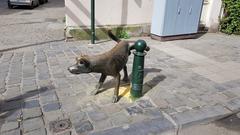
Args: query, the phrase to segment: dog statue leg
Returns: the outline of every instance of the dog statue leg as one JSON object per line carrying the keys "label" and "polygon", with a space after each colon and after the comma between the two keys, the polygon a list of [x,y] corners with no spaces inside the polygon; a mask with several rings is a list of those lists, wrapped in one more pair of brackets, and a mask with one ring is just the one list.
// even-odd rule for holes
{"label": "dog statue leg", "polygon": [[124,77],[123,77],[122,81],[126,82],[130,82],[129,81],[127,70],[127,66],[125,65],[123,69],[124,73]]}
{"label": "dog statue leg", "polygon": [[96,95],[101,87],[102,87],[103,83],[105,80],[107,76],[103,74],[101,74],[101,76],[97,85],[96,86],[95,91],[94,89],[91,93],[91,95]]}
{"label": "dog statue leg", "polygon": [[118,101],[119,89],[120,81],[120,77],[121,77],[119,73],[115,76],[115,85],[116,83],[113,97],[112,102],[115,103]]}

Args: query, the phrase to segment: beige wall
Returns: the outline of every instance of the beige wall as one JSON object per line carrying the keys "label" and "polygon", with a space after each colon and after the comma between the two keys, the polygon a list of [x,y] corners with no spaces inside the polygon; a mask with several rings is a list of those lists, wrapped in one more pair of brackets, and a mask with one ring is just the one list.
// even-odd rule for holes
{"label": "beige wall", "polygon": [[[129,24],[150,24],[151,22],[153,2],[155,0],[95,0],[96,4],[96,23],[98,26],[101,25],[114,25]],[[69,26],[90,26],[90,4],[91,0],[65,0],[66,8],[66,25]],[[218,17],[220,13],[221,4],[221,0],[205,0],[205,3],[202,12],[201,23],[206,24],[208,27],[213,25],[214,24],[218,23]]]}
{"label": "beige wall", "polygon": [[[95,0],[96,4],[96,12],[95,10],[96,16],[96,25],[111,25],[130,24],[142,24],[149,23],[151,22],[152,6],[152,0]],[[69,26],[90,26],[90,1],[92,0],[65,0],[66,8],[66,25]]]}
{"label": "beige wall", "polygon": [[219,19],[221,16],[222,12],[221,7],[222,9],[222,1],[220,0],[209,0],[208,8],[207,10],[206,19],[205,23],[208,28],[209,26],[209,30],[210,32],[214,32],[218,31]]}

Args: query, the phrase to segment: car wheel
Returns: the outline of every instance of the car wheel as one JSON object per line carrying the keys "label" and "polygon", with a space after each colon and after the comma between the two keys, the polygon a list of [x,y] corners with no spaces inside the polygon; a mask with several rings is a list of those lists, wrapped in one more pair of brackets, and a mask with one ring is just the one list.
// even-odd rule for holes
{"label": "car wheel", "polygon": [[8,7],[9,9],[13,9],[13,4],[12,6],[9,0],[8,3]]}
{"label": "car wheel", "polygon": [[41,4],[44,4],[44,0],[39,0],[40,5]]}
{"label": "car wheel", "polygon": [[40,4],[39,0],[37,0],[36,2],[36,6],[37,8]]}
{"label": "car wheel", "polygon": [[32,1],[30,7],[32,9],[35,7],[34,2],[35,1]]}

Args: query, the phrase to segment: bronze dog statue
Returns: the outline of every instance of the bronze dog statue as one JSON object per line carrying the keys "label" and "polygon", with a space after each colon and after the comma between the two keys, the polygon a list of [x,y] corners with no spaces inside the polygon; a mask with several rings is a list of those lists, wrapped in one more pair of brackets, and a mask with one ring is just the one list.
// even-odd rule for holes
{"label": "bronze dog statue", "polygon": [[109,51],[102,54],[91,56],[87,55],[83,55],[79,57],[76,58],[77,63],[73,65],[68,68],[69,71],[74,74],[88,73],[93,72],[97,73],[101,73],[101,76],[97,85],[96,86],[95,90],[90,93],[94,95],[97,94],[99,90],[102,86],[107,76],[113,76],[115,79],[115,88],[113,97],[112,102],[114,103],[118,101],[119,88],[120,82],[120,72],[123,68],[124,73],[123,82],[128,82],[129,81],[128,76],[126,62],[127,64],[129,53],[130,55],[130,47],[128,42],[126,41],[122,41],[118,38],[110,31],[108,31],[108,34],[111,39],[117,42],[117,45]]}

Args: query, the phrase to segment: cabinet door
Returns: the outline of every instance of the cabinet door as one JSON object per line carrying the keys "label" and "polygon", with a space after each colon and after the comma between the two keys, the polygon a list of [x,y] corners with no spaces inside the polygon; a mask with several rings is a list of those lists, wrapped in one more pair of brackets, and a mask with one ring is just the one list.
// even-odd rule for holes
{"label": "cabinet door", "polygon": [[179,0],[179,2],[177,11],[176,15],[177,13],[177,17],[175,25],[175,33],[176,35],[183,34],[187,34],[187,32],[188,28],[186,24],[188,23],[188,16],[189,18],[188,14],[191,1],[197,1],[195,0]]}
{"label": "cabinet door", "polygon": [[179,2],[179,0],[166,0],[167,3],[166,4],[164,19],[163,31],[163,35],[161,36],[167,36],[174,35],[175,33],[175,24],[177,17],[176,13],[177,13],[178,6]]}
{"label": "cabinet door", "polygon": [[203,0],[191,0],[191,2],[190,6],[188,10],[188,19],[186,25],[187,29],[186,30],[187,33],[197,33],[200,19],[202,10]]}
{"label": "cabinet door", "polygon": [[166,6],[167,0],[154,0],[153,7],[152,23],[151,28],[151,33],[157,35],[161,36],[163,35],[164,23],[164,19],[166,11]]}

